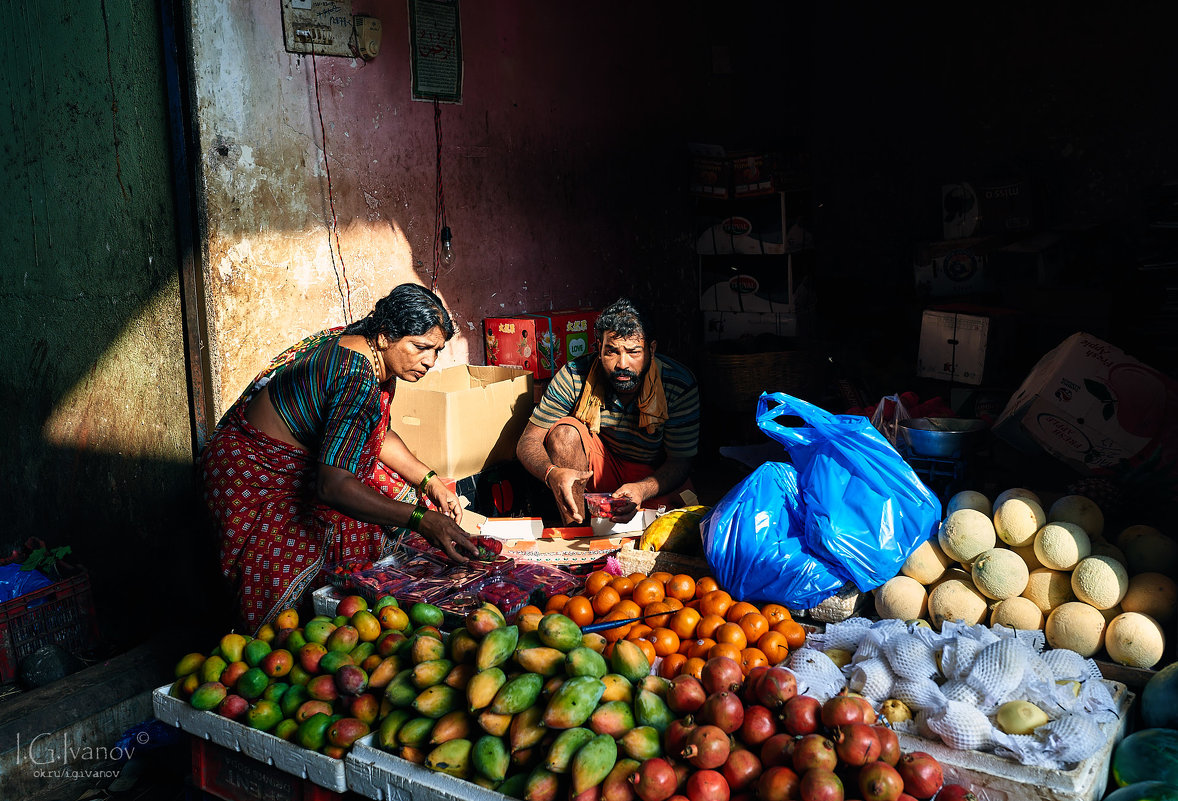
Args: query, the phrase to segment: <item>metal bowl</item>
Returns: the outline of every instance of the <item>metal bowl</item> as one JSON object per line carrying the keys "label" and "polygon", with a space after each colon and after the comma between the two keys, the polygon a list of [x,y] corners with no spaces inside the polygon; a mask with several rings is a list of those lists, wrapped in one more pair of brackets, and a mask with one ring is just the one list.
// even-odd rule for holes
{"label": "metal bowl", "polygon": [[899,427],[904,440],[912,452],[924,456],[946,458],[954,458],[968,453],[974,449],[980,441],[987,427],[985,421],[977,419],[947,418],[934,417],[930,418],[911,418],[900,422]]}

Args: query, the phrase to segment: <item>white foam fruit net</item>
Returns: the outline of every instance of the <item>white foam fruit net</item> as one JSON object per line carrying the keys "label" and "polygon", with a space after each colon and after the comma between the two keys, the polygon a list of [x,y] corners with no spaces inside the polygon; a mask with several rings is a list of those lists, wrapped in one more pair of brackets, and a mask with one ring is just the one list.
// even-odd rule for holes
{"label": "white foam fruit net", "polygon": [[[915,720],[895,725],[958,749],[993,751],[1026,764],[1061,769],[1094,755],[1107,739],[1100,726],[1118,719],[1117,704],[1096,663],[1070,650],[1046,649],[1042,633],[946,621],[940,632],[895,620],[874,622],[860,617],[837,623],[828,624],[825,631],[810,637],[806,647],[790,654],[788,666],[797,675],[799,691],[824,701],[846,687],[865,696],[877,706],[888,698],[898,699],[913,709]],[[1046,713],[1050,721],[1027,735],[1009,735],[997,727],[994,714],[1001,705],[1012,700],[1030,701]],[[853,652],[851,662],[841,669],[821,650],[836,648]]]}

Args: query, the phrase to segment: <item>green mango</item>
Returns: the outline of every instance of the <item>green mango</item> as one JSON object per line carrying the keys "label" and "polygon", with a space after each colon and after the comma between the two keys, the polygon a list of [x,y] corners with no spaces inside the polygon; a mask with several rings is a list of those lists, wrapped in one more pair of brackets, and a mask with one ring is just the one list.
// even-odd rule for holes
{"label": "green mango", "polygon": [[641,761],[662,756],[661,732],[653,726],[638,726],[625,733],[618,741],[619,746],[624,754],[630,758]]}
{"label": "green mango", "polygon": [[475,663],[477,669],[482,670],[501,665],[511,657],[519,641],[519,630],[517,626],[508,626],[490,631],[481,641],[476,652]]}
{"label": "green mango", "polygon": [[525,785],[523,797],[527,801],[555,801],[560,795],[560,777],[542,767],[537,767],[529,774]]}
{"label": "green mango", "polygon": [[560,732],[549,749],[544,766],[548,770],[554,773],[562,774],[568,772],[575,752],[596,736],[594,732],[586,728],[580,727],[574,727]]}
{"label": "green mango", "polygon": [[623,701],[613,701],[600,704],[591,715],[586,726],[596,734],[607,734],[618,739],[635,727],[635,716],[630,704]]}
{"label": "green mango", "polygon": [[510,755],[506,744],[502,738],[489,735],[484,735],[475,742],[472,749],[471,760],[476,773],[494,782],[500,782],[504,780],[510,764]]}
{"label": "green mango", "polygon": [[392,752],[399,744],[397,738],[398,731],[404,724],[415,716],[406,709],[394,709],[381,720],[377,731],[376,742],[381,749]]}
{"label": "green mango", "polygon": [[602,678],[609,672],[604,656],[590,648],[583,646],[578,646],[567,653],[565,660],[565,672],[570,676],[591,676],[597,678]]}
{"label": "green mango", "polygon": [[398,673],[390,682],[385,689],[385,698],[393,708],[401,708],[410,706],[420,692],[413,682],[413,669],[408,668]]}
{"label": "green mango", "polygon": [[429,769],[465,779],[470,777],[472,773],[472,742],[467,739],[454,739],[437,746],[428,754],[424,764]]}
{"label": "green mango", "polygon": [[437,684],[422,691],[414,700],[412,706],[420,714],[436,720],[458,708],[462,700],[462,694],[456,689],[445,684]]}
{"label": "green mango", "polygon": [[301,746],[310,750],[317,751],[321,750],[326,740],[326,732],[332,722],[332,716],[321,712],[313,715],[300,725],[295,736],[295,741]]}
{"label": "green mango", "polygon": [[548,702],[543,718],[545,725],[553,729],[565,729],[583,725],[594,711],[606,687],[601,679],[588,676],[578,676],[567,679],[553,695]]}
{"label": "green mango", "polygon": [[506,676],[500,668],[493,667],[475,674],[467,684],[467,697],[470,712],[474,713],[489,706],[502,686],[506,683]]}
{"label": "green mango", "polygon": [[613,737],[607,734],[600,734],[578,749],[574,755],[570,771],[572,776],[572,795],[576,796],[601,783],[615,766],[617,759],[617,745]]}
{"label": "green mango", "polygon": [[280,705],[274,701],[262,698],[250,706],[245,715],[245,721],[248,726],[263,731],[270,731],[284,718]]}
{"label": "green mango", "polygon": [[565,654],[560,650],[543,646],[518,651],[515,655],[515,661],[526,671],[548,677],[556,676],[565,672]]}
{"label": "green mango", "polygon": [[635,720],[639,726],[650,726],[663,733],[676,716],[669,708],[663,699],[653,692],[646,690],[641,690],[634,702]]}
{"label": "green mango", "polygon": [[582,633],[577,624],[567,617],[558,613],[550,613],[542,617],[536,632],[544,645],[549,647],[556,648],[566,653],[582,645]]}
{"label": "green mango", "polygon": [[498,691],[489,707],[491,711],[500,714],[516,714],[534,705],[540,694],[543,684],[543,677],[537,674],[524,673],[506,682]]}
{"label": "green mango", "polygon": [[543,704],[537,704],[513,716],[508,731],[508,743],[510,750],[513,755],[532,748],[538,744],[548,732],[542,721],[544,709]]}
{"label": "green mango", "polygon": [[405,722],[398,731],[397,736],[398,744],[403,747],[421,748],[427,745],[435,722],[433,718],[423,717],[417,717]]}

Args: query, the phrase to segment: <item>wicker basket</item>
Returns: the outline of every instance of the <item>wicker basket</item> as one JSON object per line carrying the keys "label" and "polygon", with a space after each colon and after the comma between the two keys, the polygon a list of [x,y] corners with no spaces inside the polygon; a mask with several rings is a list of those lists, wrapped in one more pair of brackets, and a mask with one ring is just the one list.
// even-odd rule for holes
{"label": "wicker basket", "polygon": [[815,386],[817,377],[817,359],[808,351],[774,351],[761,353],[731,354],[712,352],[705,355],[704,364],[700,371],[701,400],[709,406],[744,411],[754,408],[761,392],[782,392],[801,397],[811,394]]}

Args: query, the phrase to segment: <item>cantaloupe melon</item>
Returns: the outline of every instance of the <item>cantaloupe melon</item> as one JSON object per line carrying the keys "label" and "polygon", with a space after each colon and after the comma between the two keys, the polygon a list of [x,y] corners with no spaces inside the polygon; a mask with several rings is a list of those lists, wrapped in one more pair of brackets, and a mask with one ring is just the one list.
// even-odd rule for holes
{"label": "cantaloupe melon", "polygon": [[971,578],[976,588],[987,597],[996,600],[1002,600],[1020,595],[1027,586],[1029,574],[1026,564],[1018,554],[1008,548],[992,548],[976,556],[971,567]]}
{"label": "cantaloupe melon", "polygon": [[1027,585],[1021,595],[1032,601],[1045,615],[1057,607],[1075,599],[1071,586],[1069,573],[1048,568],[1039,568],[1030,571]]}
{"label": "cantaloupe melon", "polygon": [[1161,532],[1152,526],[1146,525],[1133,525],[1127,527],[1120,532],[1116,540],[1116,545],[1124,551],[1130,543],[1139,537],[1148,534],[1160,534]]}
{"label": "cantaloupe melon", "polygon": [[1099,610],[1106,620],[1106,624],[1119,615],[1124,611],[1121,605],[1119,604],[1107,609],[1103,609]]}
{"label": "cantaloupe melon", "polygon": [[972,579],[969,571],[957,566],[946,569],[943,575],[925,589],[930,593],[938,586],[946,581],[951,580],[963,581],[968,584],[972,584]]}
{"label": "cantaloupe melon", "polygon": [[1023,559],[1027,566],[1030,572],[1043,566],[1035,555],[1033,542],[1024,546],[1010,547],[1015,552]]}
{"label": "cantaloupe melon", "polygon": [[1072,523],[1061,522],[1045,524],[1035,536],[1034,546],[1036,558],[1046,567],[1058,570],[1072,570],[1080,560],[1088,556],[1091,551],[1090,539],[1083,529]]}
{"label": "cantaloupe melon", "polygon": [[1010,497],[994,508],[993,521],[998,538],[1010,546],[1023,546],[1032,543],[1039,529],[1047,522],[1043,509],[1036,501],[1021,497]]}
{"label": "cantaloupe melon", "polygon": [[930,539],[920,544],[909,556],[901,567],[900,572],[923,585],[929,585],[933,583],[943,575],[945,571],[953,562],[941,549],[936,540]]}
{"label": "cantaloupe melon", "polygon": [[1070,581],[1073,592],[1078,600],[1088,603],[1098,609],[1109,609],[1119,604],[1127,591],[1129,578],[1125,568],[1121,563],[1109,556],[1089,556],[1079,561],[1072,572]]}
{"label": "cantaloupe melon", "polygon": [[1011,488],[1002,492],[994,499],[993,504],[995,509],[1006,500],[1013,497],[1018,497],[1031,500],[1042,507],[1042,503],[1038,495],[1029,489],[1023,488]]}
{"label": "cantaloupe melon", "polygon": [[979,554],[994,547],[997,539],[993,523],[989,517],[974,509],[959,509],[947,517],[941,524],[938,534],[938,543],[945,554],[951,558],[964,564],[969,563]]}
{"label": "cantaloupe melon", "polygon": [[1147,572],[1131,576],[1126,594],[1121,601],[1121,607],[1126,612],[1135,612],[1148,615],[1164,625],[1173,618],[1178,600],[1178,583],[1168,576],[1155,572]]}
{"label": "cantaloupe melon", "polygon": [[1125,612],[1115,618],[1108,624],[1105,636],[1105,646],[1111,658],[1118,663],[1129,666],[1148,669],[1157,664],[1162,658],[1165,648],[1165,639],[1163,631],[1158,622],[1149,616],[1134,612]]}
{"label": "cantaloupe melon", "polygon": [[1127,567],[1127,559],[1122,550],[1112,543],[1102,539],[1103,540],[1092,540],[1091,547],[1090,556],[1096,556],[1098,555],[1111,557],[1123,565]]}
{"label": "cantaloupe melon", "polygon": [[1099,610],[1084,602],[1074,601],[1057,606],[1048,616],[1044,628],[1047,641],[1050,647],[1073,650],[1085,657],[1091,657],[1103,648],[1106,622]]}
{"label": "cantaloupe melon", "polygon": [[1159,572],[1168,575],[1178,575],[1178,542],[1159,531],[1155,530],[1150,532],[1145,532],[1135,537],[1122,548],[1127,558],[1129,571],[1134,574],[1146,572]]}
{"label": "cantaloupe melon", "polygon": [[1054,502],[1048,510],[1047,517],[1047,522],[1070,522],[1079,525],[1093,539],[1099,538],[1103,535],[1104,523],[1104,515],[1099,506],[1093,500],[1081,495],[1065,495]]}
{"label": "cantaloupe melon", "polygon": [[988,516],[992,515],[992,505],[987,496],[980,492],[970,490],[966,490],[957,493],[951,498],[946,506],[945,513],[946,517],[956,510],[963,508],[968,508],[976,510]]}
{"label": "cantaloupe melon", "polygon": [[992,609],[990,622],[991,626],[1001,625],[1020,630],[1041,630],[1044,625],[1045,617],[1042,611],[1030,600],[1024,597],[1016,596],[998,602]]}
{"label": "cantaloupe melon", "polygon": [[940,582],[928,596],[928,619],[935,629],[940,630],[945,620],[960,620],[969,625],[977,624],[984,619],[988,610],[988,602],[969,580],[963,581],[955,579]]}
{"label": "cantaloupe melon", "polygon": [[912,620],[926,617],[928,596],[924,586],[916,580],[906,575],[897,575],[873,591],[876,613],[882,619]]}

